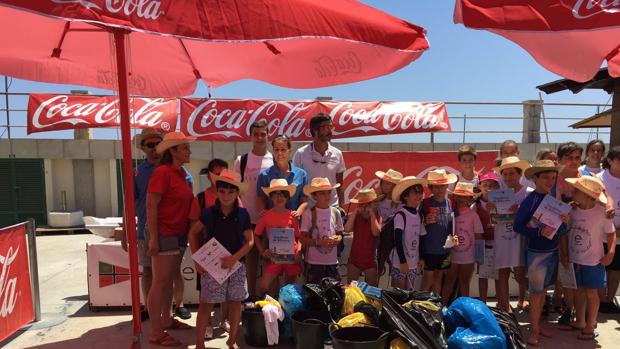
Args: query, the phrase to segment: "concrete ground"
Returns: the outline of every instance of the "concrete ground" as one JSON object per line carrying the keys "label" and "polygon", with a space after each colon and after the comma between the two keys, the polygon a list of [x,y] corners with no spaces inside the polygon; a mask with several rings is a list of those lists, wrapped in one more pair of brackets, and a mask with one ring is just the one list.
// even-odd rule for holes
{"label": "concrete ground", "polygon": [[[102,238],[89,234],[77,234],[75,235],[49,235],[37,237],[37,241],[42,308],[42,321],[25,330],[20,331],[0,344],[1,348],[30,348],[47,349],[98,348],[106,349],[130,347],[132,333],[131,318],[128,310],[90,312],[88,305],[88,295],[85,244],[101,242]],[[620,348],[620,315],[609,316],[600,314],[598,329],[600,335],[597,341],[580,341],[576,340],[577,332],[565,332],[555,329],[551,323],[554,334],[554,338],[541,340],[540,348],[577,348],[581,349],[598,348]],[[194,348],[194,332],[190,330],[182,331],[178,330],[170,332],[185,345],[178,348]],[[216,329],[216,339],[206,342],[207,348],[225,348],[226,336]],[[527,314],[518,314],[525,335],[527,335]],[[147,343],[145,334],[142,348],[160,348]],[[143,323],[143,332],[149,334],[149,320]],[[187,321],[194,326],[195,320],[195,309],[193,309],[192,319]],[[241,348],[247,348],[241,335],[239,341]],[[294,348],[290,343],[279,347],[284,348]],[[548,320],[555,321],[556,313]]]}

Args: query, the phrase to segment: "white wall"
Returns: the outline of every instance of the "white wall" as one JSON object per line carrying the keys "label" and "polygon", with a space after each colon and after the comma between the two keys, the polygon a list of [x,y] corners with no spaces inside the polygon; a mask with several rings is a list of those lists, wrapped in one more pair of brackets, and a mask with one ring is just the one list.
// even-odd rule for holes
{"label": "white wall", "polygon": [[52,181],[53,185],[52,189],[53,197],[53,207],[48,207],[48,211],[58,211],[62,209],[61,198],[61,191],[66,191],[67,205],[67,210],[75,210],[75,198],[73,172],[73,164],[71,159],[53,159],[52,162]]}
{"label": "white wall", "polygon": [[106,189],[111,187],[110,168],[110,160],[93,160],[94,164],[94,183],[96,188],[94,197],[95,199],[95,209],[97,217],[105,217],[112,216],[112,210],[111,191]]}

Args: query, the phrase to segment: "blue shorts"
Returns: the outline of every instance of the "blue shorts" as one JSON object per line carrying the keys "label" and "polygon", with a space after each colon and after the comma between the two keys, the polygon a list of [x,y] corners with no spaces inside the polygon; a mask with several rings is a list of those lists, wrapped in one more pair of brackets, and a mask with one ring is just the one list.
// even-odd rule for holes
{"label": "blue shorts", "polygon": [[527,269],[529,284],[529,293],[537,293],[542,292],[556,282],[558,270],[558,265],[559,259],[557,250],[548,252],[539,252],[527,250],[526,257]]}
{"label": "blue shorts", "polygon": [[578,287],[582,288],[593,289],[604,288],[607,286],[606,273],[605,267],[601,264],[594,266],[589,266],[577,264],[575,262],[574,266],[576,281]]}

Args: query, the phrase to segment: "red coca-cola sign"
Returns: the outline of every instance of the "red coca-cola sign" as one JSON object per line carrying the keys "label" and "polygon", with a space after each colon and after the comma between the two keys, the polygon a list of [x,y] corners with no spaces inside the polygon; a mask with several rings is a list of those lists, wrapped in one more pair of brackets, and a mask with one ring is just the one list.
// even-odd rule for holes
{"label": "red coca-cola sign", "polygon": [[28,259],[28,249],[25,236],[25,225],[22,224],[6,228],[0,229],[0,342],[12,334],[24,325],[32,321],[34,317]]}
{"label": "red coca-cola sign", "polygon": [[357,102],[333,101],[267,100],[181,99],[181,131],[202,140],[219,141],[250,141],[250,127],[255,121],[263,120],[267,122],[270,136],[283,135],[295,141],[310,141],[309,120],[320,112],[331,116],[335,127],[333,134],[335,138],[343,138],[380,135],[426,132],[451,131],[445,103],[437,102]]}
{"label": "red coca-cola sign", "polygon": [[[120,126],[120,111],[117,98],[113,96],[93,96],[38,94],[30,94],[28,105],[28,122],[27,129],[28,133],[84,128],[115,127]],[[136,128],[152,127],[166,131],[176,131],[178,111],[178,99],[168,98],[137,98],[130,98],[131,127]]]}

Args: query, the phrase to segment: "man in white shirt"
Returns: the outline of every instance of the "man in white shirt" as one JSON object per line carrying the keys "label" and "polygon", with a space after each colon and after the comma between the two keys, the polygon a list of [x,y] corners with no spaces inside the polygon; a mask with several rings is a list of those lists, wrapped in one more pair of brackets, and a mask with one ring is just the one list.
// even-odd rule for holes
{"label": "man in white shirt", "polygon": [[[293,164],[303,169],[308,173],[308,177],[310,181],[316,177],[328,178],[330,183],[341,185],[334,191],[332,189],[332,196],[329,204],[333,206],[337,205],[344,208],[343,175],[346,168],[342,152],[329,144],[334,127],[331,118],[323,113],[319,113],[310,120],[310,131],[313,138],[313,142],[298,149],[293,156]],[[315,205],[314,200],[310,197],[308,198],[310,205]]]}
{"label": "man in white shirt", "polygon": [[[240,156],[235,160],[234,167],[235,172],[240,173],[242,181],[248,183],[249,189],[241,196],[241,200],[244,206],[248,211],[253,229],[259,220],[259,212],[257,192],[256,189],[258,177],[261,171],[270,167],[273,165],[273,155],[267,150],[268,140],[268,130],[266,121],[260,120],[253,123],[250,127],[250,135],[252,143],[252,148],[250,152]],[[256,283],[258,264],[258,255],[256,247],[253,247],[251,251],[246,256],[246,265],[248,285],[248,291],[250,298],[256,297]]]}

